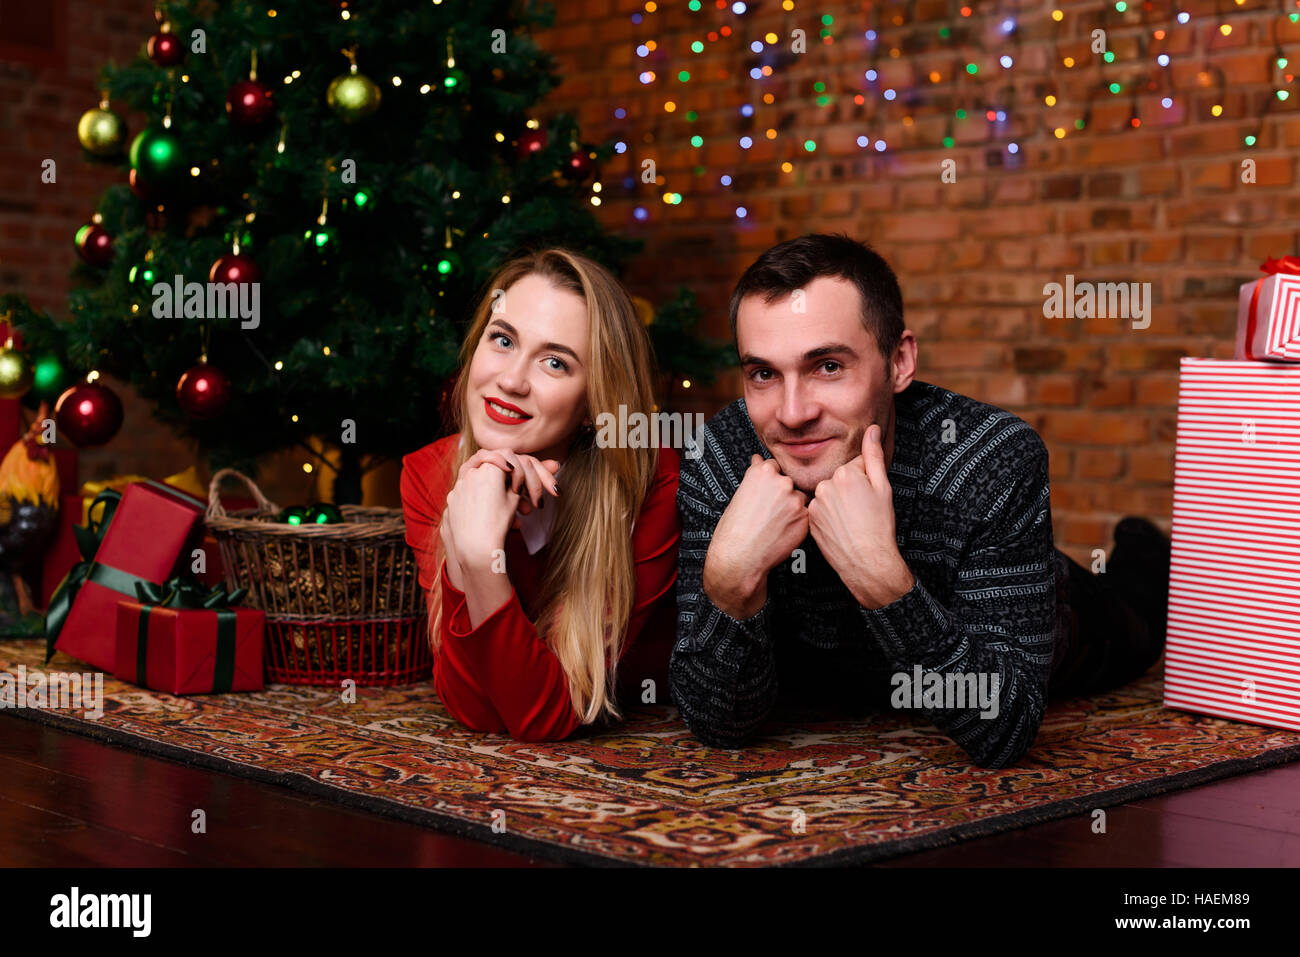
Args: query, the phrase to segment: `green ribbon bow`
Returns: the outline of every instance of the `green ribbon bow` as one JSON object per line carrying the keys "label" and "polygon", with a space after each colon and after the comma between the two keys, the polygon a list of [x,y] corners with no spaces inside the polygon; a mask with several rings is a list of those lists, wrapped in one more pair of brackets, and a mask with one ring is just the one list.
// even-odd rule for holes
{"label": "green ribbon bow", "polygon": [[[78,592],[85,582],[92,581],[130,598],[136,598],[134,587],[137,582],[145,580],[93,560],[122,498],[122,493],[112,489],[107,489],[97,494],[88,511],[87,526],[73,525],[73,533],[83,560],[69,571],[52,595],[45,619],[45,631],[47,640],[45,664],[52,658],[58,635],[66,621]],[[197,503],[190,497],[162,483],[148,481],[143,484],[168,497],[197,507]],[[101,506],[98,520],[95,516],[96,509]]]}
{"label": "green ribbon bow", "polygon": [[223,583],[206,590],[202,584],[192,577],[177,576],[162,584],[137,580],[134,585],[138,600],[143,605],[137,625],[137,682],[143,685],[146,677],[148,637],[148,623],[151,611],[158,607],[192,610],[214,610],[217,615],[217,641],[212,692],[217,693],[229,691],[233,684],[237,633],[236,629],[237,615],[231,607],[241,601],[248,591],[241,586],[228,594]]}
{"label": "green ribbon bow", "polygon": [[241,587],[228,593],[224,584],[219,584],[205,590],[201,582],[190,576],[175,576],[166,583],[158,584],[138,579],[133,586],[140,604],[181,609],[224,609],[238,604],[247,593],[247,588]]}
{"label": "green ribbon bow", "polygon": [[[88,511],[88,522],[86,526],[74,525],[73,532],[82,560],[67,573],[53,594],[45,618],[45,630],[47,642],[45,663],[49,662],[54,652],[56,640],[69,614],[74,600],[82,585],[89,579],[128,595],[132,594],[131,586],[135,578],[108,566],[95,566],[94,557],[121,499],[121,493],[108,488],[97,495]],[[101,506],[99,518],[95,517],[96,509]]]}

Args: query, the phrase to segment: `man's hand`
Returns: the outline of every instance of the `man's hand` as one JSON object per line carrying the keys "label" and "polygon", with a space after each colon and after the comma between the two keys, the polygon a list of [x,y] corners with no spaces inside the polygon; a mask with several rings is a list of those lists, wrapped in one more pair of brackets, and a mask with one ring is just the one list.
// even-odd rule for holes
{"label": "man's hand", "polygon": [[738,488],[716,526],[707,554],[702,575],[702,585],[705,592],[719,609],[736,619],[748,618],[759,612],[766,600],[766,578],[771,569],[791,556],[792,551],[808,536],[809,522],[806,496],[794,488],[793,479],[781,473],[775,460],[755,454]]}
{"label": "man's hand", "polygon": [[864,435],[861,455],[837,469],[831,478],[818,484],[813,501],[807,507],[810,531],[821,552],[861,606],[873,609],[892,603],[910,591],[915,580],[897,548],[892,493],[884,460],[880,427],[872,424]]}

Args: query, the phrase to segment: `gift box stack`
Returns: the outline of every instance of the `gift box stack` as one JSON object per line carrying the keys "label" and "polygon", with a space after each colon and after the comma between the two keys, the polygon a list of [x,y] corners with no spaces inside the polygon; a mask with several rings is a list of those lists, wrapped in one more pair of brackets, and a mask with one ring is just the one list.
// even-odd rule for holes
{"label": "gift box stack", "polygon": [[1169,707],[1272,727],[1300,730],[1300,258],[1287,257],[1264,264],[1265,277],[1241,287],[1235,359],[1186,358],[1181,359],[1164,704]]}
{"label": "gift box stack", "polygon": [[57,649],[130,682],[174,694],[256,690],[263,688],[262,650],[265,626],[264,611],[235,607],[243,592],[227,595],[223,585],[207,589],[194,574],[194,555],[202,545],[204,511],[201,501],[170,486],[150,481],[129,483],[122,493],[110,488],[100,492],[90,507],[88,525],[74,528],[82,558],[65,577],[52,597],[46,617],[47,658]]}

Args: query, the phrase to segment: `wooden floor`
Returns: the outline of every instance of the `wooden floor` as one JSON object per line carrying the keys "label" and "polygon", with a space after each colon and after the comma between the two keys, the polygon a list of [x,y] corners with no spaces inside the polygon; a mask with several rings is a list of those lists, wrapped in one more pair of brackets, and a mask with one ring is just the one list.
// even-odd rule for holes
{"label": "wooden floor", "polygon": [[[554,863],[367,813],[354,811],[283,788],[140,754],[8,715],[0,715],[0,866],[353,866],[554,867]],[[942,866],[1067,866],[1297,867],[1300,858],[1300,762],[1293,763],[1107,809],[1106,834],[1093,834],[1090,816],[1082,815],[882,862],[881,867]],[[194,809],[206,812],[206,834],[191,833]]]}

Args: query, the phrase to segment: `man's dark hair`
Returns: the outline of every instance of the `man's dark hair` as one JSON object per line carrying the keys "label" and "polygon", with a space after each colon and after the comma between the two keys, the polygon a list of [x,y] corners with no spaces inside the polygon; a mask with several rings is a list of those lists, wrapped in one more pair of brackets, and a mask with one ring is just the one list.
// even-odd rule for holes
{"label": "man's dark hair", "polygon": [[760,294],[766,304],[805,287],[814,279],[825,276],[845,278],[856,286],[861,301],[862,323],[873,334],[885,362],[891,360],[904,331],[902,295],[896,276],[886,261],[868,245],[843,234],[808,234],[771,247],[746,269],[736,286],[730,301],[730,319],[734,343],[736,339],[738,309],[743,298]]}

